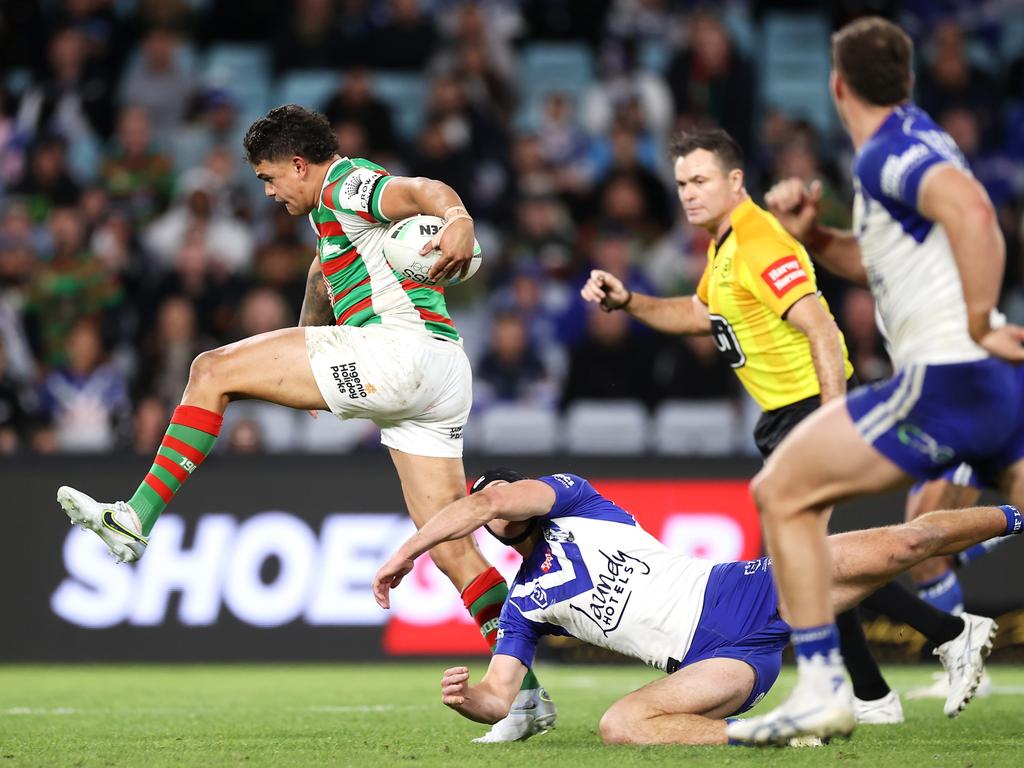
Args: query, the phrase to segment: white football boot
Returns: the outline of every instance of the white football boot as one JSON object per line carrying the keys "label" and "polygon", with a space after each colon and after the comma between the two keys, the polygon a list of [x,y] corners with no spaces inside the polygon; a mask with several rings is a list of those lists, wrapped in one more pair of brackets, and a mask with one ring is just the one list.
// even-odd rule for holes
{"label": "white football boot", "polygon": [[854,712],[857,724],[871,725],[892,724],[904,723],[904,714],[899,696],[896,691],[891,690],[888,694],[876,700],[864,700],[854,697]]}
{"label": "white football boot", "polygon": [[[910,689],[903,696],[909,700],[932,699],[946,699],[949,691],[949,680],[945,671],[932,673],[932,683],[926,686],[921,686]],[[982,676],[973,698],[983,698],[991,695],[992,689],[992,682],[987,670]]]}
{"label": "white football boot", "polygon": [[937,647],[933,653],[939,657],[947,673],[948,689],[943,711],[947,717],[956,718],[972,699],[976,692],[984,674],[984,661],[991,651],[998,626],[992,619],[962,612],[961,616],[965,624],[963,631],[955,638]]}
{"label": "white football boot", "polygon": [[70,519],[72,525],[77,524],[83,528],[93,531],[107,546],[110,553],[119,563],[136,561],[142,556],[148,543],[142,534],[142,527],[138,516],[127,502],[121,501],[108,504],[98,502],[87,495],[67,486],[63,486],[58,489],[57,500]]}
{"label": "white football boot", "polygon": [[484,736],[474,739],[473,743],[493,743],[523,741],[535,735],[542,734],[555,727],[557,710],[546,690],[542,688],[520,690],[514,701],[508,716],[494,724]]}
{"label": "white football boot", "polygon": [[801,661],[798,666],[799,673],[797,685],[789,696],[780,706],[764,715],[730,721],[727,726],[727,735],[730,739],[748,744],[786,746],[794,737],[815,736],[826,743],[834,736],[846,737],[851,734],[855,726],[853,695],[837,653],[836,658],[827,661],[819,655],[808,661]]}

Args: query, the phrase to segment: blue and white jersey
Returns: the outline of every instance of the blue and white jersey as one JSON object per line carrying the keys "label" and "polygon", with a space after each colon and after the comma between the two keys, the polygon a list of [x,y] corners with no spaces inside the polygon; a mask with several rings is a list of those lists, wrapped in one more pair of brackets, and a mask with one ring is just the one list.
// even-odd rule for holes
{"label": "blue and white jersey", "polygon": [[568,473],[538,478],[554,489],[557,502],[541,522],[543,536],[519,569],[500,617],[496,653],[515,657],[530,667],[539,638],[545,634],[571,635],[589,643],[628,655],[664,670],[669,658],[682,659],[687,654],[700,618],[709,575],[715,564],[674,553],[641,528],[630,514],[599,494],[585,479]]}
{"label": "blue and white jersey", "polygon": [[854,163],[854,226],[873,294],[891,344],[891,355],[898,370],[915,363],[930,364],[962,363],[983,359],[988,354],[970,338],[961,282],[950,244],[942,226],[918,213],[920,185],[928,170],[945,163],[968,171],[966,161],[950,137],[926,113],[913,105],[898,106],[857,154]]}

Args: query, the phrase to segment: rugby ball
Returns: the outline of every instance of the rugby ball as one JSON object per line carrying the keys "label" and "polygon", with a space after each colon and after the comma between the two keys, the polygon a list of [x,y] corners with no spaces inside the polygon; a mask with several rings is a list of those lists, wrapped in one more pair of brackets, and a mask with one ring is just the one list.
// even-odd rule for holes
{"label": "rugby ball", "polygon": [[441,217],[426,215],[416,215],[396,222],[388,229],[383,248],[384,256],[392,268],[403,277],[421,283],[429,285],[439,284],[448,287],[456,285],[472,277],[480,267],[481,259],[481,249],[479,244],[474,238],[473,253],[468,272],[465,277],[456,276],[440,281],[428,279],[427,275],[441,254],[440,249],[434,249],[422,256],[420,251],[440,230],[444,223]]}

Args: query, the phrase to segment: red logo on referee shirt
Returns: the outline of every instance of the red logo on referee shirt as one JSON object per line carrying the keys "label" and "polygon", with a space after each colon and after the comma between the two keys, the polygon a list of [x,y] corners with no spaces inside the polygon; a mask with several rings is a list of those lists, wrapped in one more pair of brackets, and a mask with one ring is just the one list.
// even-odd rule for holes
{"label": "red logo on referee shirt", "polygon": [[762,278],[779,299],[793,287],[810,279],[795,254],[781,258],[770,265],[761,273]]}

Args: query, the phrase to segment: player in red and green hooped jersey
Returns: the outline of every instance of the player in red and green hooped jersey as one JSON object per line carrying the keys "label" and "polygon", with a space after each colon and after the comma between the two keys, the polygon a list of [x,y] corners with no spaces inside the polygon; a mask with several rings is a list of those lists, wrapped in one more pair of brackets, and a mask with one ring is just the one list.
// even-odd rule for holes
{"label": "player in red and green hooped jersey", "polygon": [[[340,418],[368,418],[377,423],[397,471],[411,518],[420,527],[445,505],[467,494],[462,457],[462,435],[471,405],[472,372],[447,309],[442,288],[404,279],[386,263],[381,249],[390,222],[419,214],[438,215],[446,222],[428,246],[442,251],[429,276],[438,279],[467,269],[474,247],[474,223],[454,190],[438,180],[392,176],[370,161],[339,157],[335,135],[323,116],[291,104],[274,109],[250,126],[244,141],[247,159],[269,196],[282,203],[291,215],[308,215],[318,237],[298,327],[261,334],[199,355],[193,363],[185,391],[148,474],[130,500],[105,504],[67,486],[58,489],[58,500],[72,521],[97,533],[119,561],[134,561],[143,555],[152,526],[176,492],[211,451],[229,403],[238,399],[257,399],[314,412],[327,409]],[[497,617],[508,591],[503,578],[484,558],[471,537],[436,547],[431,557],[459,591],[492,649],[496,640]],[[554,705],[531,672],[510,716],[477,741],[506,741],[526,738],[553,725]]]}

